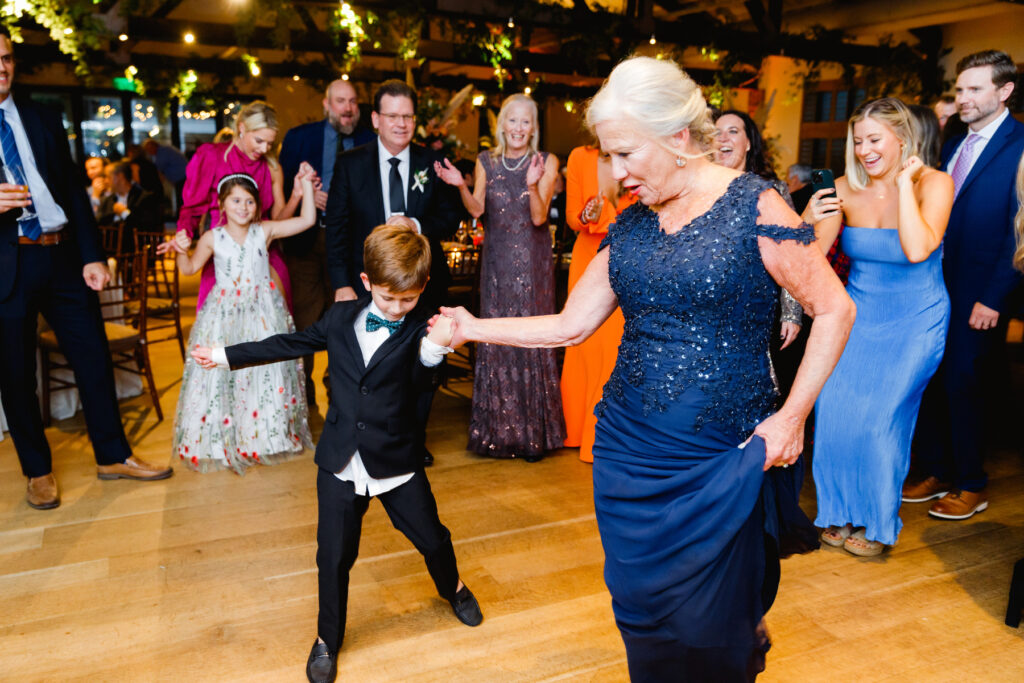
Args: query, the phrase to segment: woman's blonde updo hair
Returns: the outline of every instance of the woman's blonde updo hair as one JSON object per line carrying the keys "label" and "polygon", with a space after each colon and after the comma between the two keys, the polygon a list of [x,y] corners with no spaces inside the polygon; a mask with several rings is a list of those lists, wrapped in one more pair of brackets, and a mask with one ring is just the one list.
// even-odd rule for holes
{"label": "woman's blonde updo hair", "polygon": [[[267,129],[278,131],[278,124],[276,111],[274,107],[265,101],[256,100],[247,104],[240,109],[231,126],[234,136],[225,154],[225,161],[227,158],[227,154],[232,146],[238,146],[241,139],[240,127],[244,126],[246,131],[253,131]],[[271,167],[275,167],[277,162],[275,150],[272,148],[264,155]]]}
{"label": "woman's blonde updo hair", "polygon": [[699,87],[674,61],[647,57],[633,57],[625,60],[615,67],[601,88],[589,103],[586,114],[586,124],[592,132],[599,123],[611,120],[626,121],[657,140],[664,140],[688,127],[692,139],[705,151],[709,149],[717,132],[711,118],[709,109]]}
{"label": "woman's blonde updo hair", "polygon": [[919,155],[920,142],[910,109],[899,99],[892,97],[886,97],[866,102],[858,107],[849,120],[845,154],[846,176],[850,187],[858,191],[863,190],[870,181],[869,175],[855,152],[854,131],[855,124],[869,117],[888,126],[900,140],[902,144],[901,165],[914,155]]}

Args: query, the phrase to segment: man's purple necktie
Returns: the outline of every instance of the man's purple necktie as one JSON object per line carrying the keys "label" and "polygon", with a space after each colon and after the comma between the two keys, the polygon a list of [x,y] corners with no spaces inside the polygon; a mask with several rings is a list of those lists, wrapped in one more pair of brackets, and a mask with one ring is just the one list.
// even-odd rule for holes
{"label": "man's purple necktie", "polygon": [[955,191],[954,196],[958,195],[969,173],[974,157],[974,147],[977,142],[981,140],[981,136],[972,132],[968,136],[962,146],[960,153],[952,171],[952,178],[954,182]]}

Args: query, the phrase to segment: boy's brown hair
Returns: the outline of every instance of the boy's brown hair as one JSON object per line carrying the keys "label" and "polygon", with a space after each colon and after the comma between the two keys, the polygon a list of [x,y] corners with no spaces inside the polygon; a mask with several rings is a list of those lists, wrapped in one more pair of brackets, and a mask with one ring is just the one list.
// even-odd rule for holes
{"label": "boy's brown hair", "polygon": [[405,225],[378,225],[365,240],[363,257],[364,263],[364,271],[371,284],[385,287],[392,292],[397,293],[423,289],[428,281],[431,263],[431,252],[428,239]]}

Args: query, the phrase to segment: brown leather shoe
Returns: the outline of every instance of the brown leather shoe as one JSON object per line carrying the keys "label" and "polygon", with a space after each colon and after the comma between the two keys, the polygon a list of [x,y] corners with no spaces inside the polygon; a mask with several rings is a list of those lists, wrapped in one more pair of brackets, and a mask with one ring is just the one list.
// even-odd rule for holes
{"label": "brown leather shoe", "polygon": [[987,494],[984,490],[977,492],[954,490],[949,493],[931,506],[928,511],[929,515],[938,518],[950,520],[965,520],[977,513],[983,511],[988,508]]}
{"label": "brown leather shoe", "polygon": [[902,490],[902,502],[907,503],[915,503],[924,502],[945,496],[953,487],[949,484],[941,482],[934,476],[931,476],[916,484],[905,483]]}
{"label": "brown leather shoe", "polygon": [[43,510],[57,508],[60,504],[60,498],[56,480],[52,472],[39,477],[29,478],[27,488],[26,501],[32,508]]}
{"label": "brown leather shoe", "polygon": [[144,461],[134,456],[130,456],[125,462],[109,465],[98,465],[98,478],[102,480],[111,480],[120,478],[143,481],[160,480],[168,478],[173,474],[173,469],[169,467],[159,467]]}

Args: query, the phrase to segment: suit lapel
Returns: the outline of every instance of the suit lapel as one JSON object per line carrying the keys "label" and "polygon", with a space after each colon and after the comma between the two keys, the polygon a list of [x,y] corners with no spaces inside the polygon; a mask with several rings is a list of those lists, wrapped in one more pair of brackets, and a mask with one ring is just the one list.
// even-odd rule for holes
{"label": "suit lapel", "polygon": [[979,158],[974,163],[958,194],[958,197],[963,195],[976,178],[983,172],[985,168],[1005,146],[1005,139],[1010,136],[1014,120],[1012,116],[1007,116],[988,142]]}
{"label": "suit lapel", "polygon": [[[368,188],[365,200],[372,209],[372,213],[375,217],[370,229],[385,222],[385,209],[383,199],[383,192],[380,167],[379,151],[377,143],[369,146],[367,157],[368,161],[368,166],[364,177],[366,180],[365,184]],[[360,251],[363,246],[359,245]]]}
{"label": "suit lapel", "polygon": [[426,190],[425,183],[420,187],[416,188],[416,174],[425,170],[428,178],[431,178],[423,148],[411,143],[410,148],[410,163],[407,192],[407,216],[419,218],[424,197]]}
{"label": "suit lapel", "polygon": [[369,297],[364,297],[357,300],[351,305],[346,307],[345,314],[342,319],[343,334],[345,338],[345,345],[349,351],[348,356],[354,370],[354,376],[361,376],[365,370],[362,354],[355,330],[355,321],[360,312],[369,305]]}

